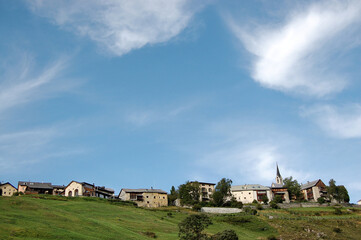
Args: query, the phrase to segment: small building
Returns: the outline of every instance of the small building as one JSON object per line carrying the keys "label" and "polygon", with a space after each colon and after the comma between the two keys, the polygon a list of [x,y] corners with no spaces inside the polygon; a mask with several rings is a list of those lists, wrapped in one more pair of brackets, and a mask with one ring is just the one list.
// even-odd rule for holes
{"label": "small building", "polygon": [[7,182],[5,183],[0,183],[0,196],[6,196],[10,197],[11,196],[15,193],[17,192],[17,190],[11,183]]}
{"label": "small building", "polygon": [[269,187],[263,186],[259,184],[247,184],[245,185],[241,185],[233,186],[231,187],[231,191],[232,197],[233,197],[239,202],[241,202],[245,204],[251,203],[255,200],[259,202],[263,202],[264,195],[265,196],[270,200],[272,196],[271,194],[271,190]]}
{"label": "small building", "polygon": [[217,184],[212,183],[202,182],[194,181],[189,182],[192,184],[194,183],[198,183],[199,184],[200,192],[200,197],[199,201],[210,201],[212,197],[212,195],[215,189],[215,185]]}
{"label": "small building", "polygon": [[86,196],[90,197],[94,197],[96,196],[95,189],[95,185],[93,184],[88,183],[84,182],[71,181],[65,188],[64,192],[64,196],[69,197]]}
{"label": "small building", "polygon": [[288,194],[288,189],[284,186],[283,179],[281,175],[277,163],[276,168],[276,183],[272,183],[271,186],[272,197],[269,199],[272,200],[276,197],[274,196],[281,196],[282,200],[287,203],[291,202],[290,201],[289,192]]}
{"label": "small building", "polygon": [[132,201],[136,202],[139,207],[158,207],[167,206],[168,204],[168,199],[167,192],[164,191],[160,189],[154,189],[150,188],[152,189],[121,189],[118,198],[124,201]]}
{"label": "small building", "polygon": [[26,194],[53,194],[53,187],[51,183],[35,182],[18,181],[18,191],[23,193]]}
{"label": "small building", "polygon": [[86,182],[82,182],[72,181],[65,187],[64,192],[64,196],[71,197],[85,196],[90,197],[97,197],[109,199],[114,197],[114,190],[103,186],[96,186],[92,184]]}
{"label": "small building", "polygon": [[62,185],[52,185],[53,187],[53,195],[57,195],[64,196],[65,192],[65,190],[66,186]]}
{"label": "small building", "polygon": [[327,188],[325,184],[323,183],[321,179],[319,179],[314,181],[308,182],[305,184],[301,185],[301,192],[303,193],[304,197],[305,200],[310,201],[317,202],[317,200],[320,196],[321,197],[327,198]]}
{"label": "small building", "polygon": [[100,187],[101,186],[96,186],[95,189],[95,196],[101,198],[111,199],[114,198],[114,190],[109,188],[105,188],[104,186]]}

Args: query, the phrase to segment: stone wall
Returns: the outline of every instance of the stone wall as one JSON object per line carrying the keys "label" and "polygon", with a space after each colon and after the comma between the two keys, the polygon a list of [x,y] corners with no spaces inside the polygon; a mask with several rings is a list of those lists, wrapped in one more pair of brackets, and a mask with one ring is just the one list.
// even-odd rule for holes
{"label": "stone wall", "polygon": [[237,213],[241,212],[244,210],[237,208],[230,208],[214,207],[202,207],[201,212],[210,213],[224,214]]}

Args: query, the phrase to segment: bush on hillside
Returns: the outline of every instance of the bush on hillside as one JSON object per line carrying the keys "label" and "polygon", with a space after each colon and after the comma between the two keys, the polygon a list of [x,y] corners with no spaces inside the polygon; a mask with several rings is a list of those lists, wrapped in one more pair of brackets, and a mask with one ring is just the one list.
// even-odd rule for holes
{"label": "bush on hillside", "polygon": [[326,202],[325,198],[321,197],[320,196],[317,200],[318,203],[321,204],[322,204]]}
{"label": "bush on hillside", "polygon": [[211,240],[237,240],[239,239],[237,235],[234,230],[225,230],[222,232],[220,232],[214,235],[209,239]]}
{"label": "bush on hillside", "polygon": [[279,207],[275,201],[271,201],[270,203],[270,207],[274,209],[279,209]]}

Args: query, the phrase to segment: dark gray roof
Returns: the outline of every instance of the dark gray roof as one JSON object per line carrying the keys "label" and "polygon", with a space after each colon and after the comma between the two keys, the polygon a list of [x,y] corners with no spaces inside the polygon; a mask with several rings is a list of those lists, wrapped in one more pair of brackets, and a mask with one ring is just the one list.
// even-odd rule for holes
{"label": "dark gray roof", "polygon": [[270,190],[270,188],[259,184],[245,184],[247,185],[243,185],[231,186],[231,191],[239,191],[260,190]]}
{"label": "dark gray roof", "polygon": [[309,182],[305,183],[307,184],[302,184],[301,186],[301,190],[302,190],[313,187],[317,184],[320,179],[317,180]]}
{"label": "dark gray roof", "polygon": [[52,185],[53,188],[57,188],[61,189],[67,187],[63,185]]}
{"label": "dark gray roof", "polygon": [[51,183],[32,182],[19,181],[18,184],[18,185],[27,186],[31,188],[44,189],[53,189],[53,187]]}
{"label": "dark gray roof", "polygon": [[285,188],[285,186],[281,184],[276,183],[272,183],[271,188]]}
{"label": "dark gray roof", "polygon": [[167,192],[160,189],[123,189],[120,191],[124,191],[128,193],[158,193],[167,194]]}
{"label": "dark gray roof", "polygon": [[204,184],[213,185],[217,185],[214,183],[204,182],[194,181],[190,181],[190,183],[198,182],[200,184]]}

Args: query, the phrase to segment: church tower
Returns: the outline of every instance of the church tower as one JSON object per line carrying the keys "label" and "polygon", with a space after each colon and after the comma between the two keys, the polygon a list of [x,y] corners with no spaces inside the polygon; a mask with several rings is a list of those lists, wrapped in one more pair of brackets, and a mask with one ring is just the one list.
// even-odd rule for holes
{"label": "church tower", "polygon": [[278,166],[277,162],[276,164],[277,168],[276,181],[277,184],[281,184],[283,186],[284,185],[282,176],[281,176]]}

